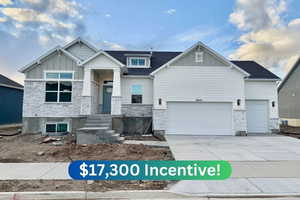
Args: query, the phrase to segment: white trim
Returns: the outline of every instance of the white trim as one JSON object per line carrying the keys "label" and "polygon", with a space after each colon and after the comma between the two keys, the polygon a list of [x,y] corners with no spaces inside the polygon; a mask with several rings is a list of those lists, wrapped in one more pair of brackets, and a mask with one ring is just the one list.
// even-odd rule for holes
{"label": "white trim", "polygon": [[272,82],[276,82],[281,80],[279,79],[259,79],[245,78],[245,81],[250,81],[248,82],[253,81],[255,81],[253,82],[258,81]]}
{"label": "white trim", "polygon": [[125,65],[113,57],[109,55],[109,54],[104,51],[101,50],[99,51],[95,54],[87,59],[83,62],[78,65],[81,66],[82,66],[89,62],[97,57],[102,54],[106,56],[116,63],[117,64],[121,66],[122,67],[126,66]]}
{"label": "white trim", "polygon": [[[132,57],[128,56],[130,57],[127,57],[126,62],[127,60],[126,66],[129,68],[150,68],[149,63],[147,61],[150,59],[146,57],[140,57],[136,56]],[[132,65],[131,62],[132,59],[143,59],[145,64],[146,65]]]}
{"label": "white trim", "polygon": [[[45,80],[47,79],[25,79],[24,82],[26,81],[28,82],[32,81],[30,82],[44,82],[49,80],[50,79]],[[83,82],[83,80],[77,79],[72,79],[74,80],[69,79],[65,79],[68,81],[75,82]],[[62,80],[64,80],[63,78]]]}
{"label": "white trim", "polygon": [[79,65],[81,61],[77,58],[71,54],[66,51],[60,48],[62,47],[58,46],[48,51],[44,54],[33,61],[27,65],[18,70],[18,71],[23,73],[34,65],[36,64],[40,64],[42,59],[46,58],[47,57],[55,52],[60,51],[69,57],[73,60]]}
{"label": "white trim", "polygon": [[[44,73],[44,80],[49,81],[53,81],[51,80],[55,81],[57,80],[66,81],[70,81],[74,80],[74,77],[75,71],[65,71],[49,70],[45,70]],[[58,79],[52,78],[54,79],[47,79],[46,74],[49,73],[59,73],[57,74],[64,73],[72,73],[72,79],[62,79],[59,77]]]}
{"label": "white trim", "polygon": [[90,43],[80,37],[77,38],[71,42],[62,47],[64,49],[66,49],[72,46],[77,43],[82,43],[89,47],[91,49],[95,51],[96,52],[98,52],[98,49]]}
{"label": "white trim", "polygon": [[0,82],[0,86],[7,87],[7,88],[11,88],[15,89],[24,90],[24,88],[13,86],[5,84],[1,84]]}
{"label": "white trim", "polygon": [[239,71],[247,76],[250,76],[250,74],[239,67],[230,61],[228,60],[224,57],[216,52],[212,49],[207,46],[201,42],[199,41],[194,45],[172,59],[170,60],[166,63],[151,73],[150,75],[153,75],[160,71],[162,69],[168,66],[185,55],[187,54],[194,49],[200,46],[201,47],[205,48],[212,53],[217,57],[221,59],[226,62],[226,63],[232,67],[236,68]]}
{"label": "white trim", "polygon": [[[67,124],[67,132],[70,132],[70,125],[69,121],[62,121],[60,122],[56,121],[50,122],[52,121],[47,121],[45,124],[45,133],[60,133],[62,132],[57,132],[57,125],[60,124]],[[56,132],[47,132],[46,126],[49,124],[56,124]]]}
{"label": "white trim", "polygon": [[[58,104],[72,104],[73,100],[73,85],[72,81],[71,81],[68,79],[46,79],[44,85],[45,91],[44,89],[45,96],[44,100],[44,104],[49,104],[47,103],[53,104],[51,103]],[[65,91],[60,91],[60,82],[71,82],[72,90],[64,93],[71,93],[71,101],[67,102],[60,102],[60,93]],[[58,90],[56,91],[48,91],[46,90],[46,86],[47,82],[57,82],[58,84]],[[48,92],[57,93],[57,101],[55,102],[47,102],[46,99],[46,93]]]}
{"label": "white trim", "polygon": [[146,79],[144,78],[153,79],[153,76],[147,75],[123,75],[120,77],[125,78],[141,78]]}

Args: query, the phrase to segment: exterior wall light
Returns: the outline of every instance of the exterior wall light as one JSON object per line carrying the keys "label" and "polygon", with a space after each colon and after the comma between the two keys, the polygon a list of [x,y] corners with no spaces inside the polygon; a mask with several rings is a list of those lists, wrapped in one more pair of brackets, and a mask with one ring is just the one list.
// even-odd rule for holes
{"label": "exterior wall light", "polygon": [[237,99],[237,106],[240,106],[241,102],[241,100],[239,99]]}
{"label": "exterior wall light", "polygon": [[275,107],[275,101],[272,101],[272,107]]}
{"label": "exterior wall light", "polygon": [[162,105],[162,99],[160,97],[158,100],[158,104],[161,105]]}

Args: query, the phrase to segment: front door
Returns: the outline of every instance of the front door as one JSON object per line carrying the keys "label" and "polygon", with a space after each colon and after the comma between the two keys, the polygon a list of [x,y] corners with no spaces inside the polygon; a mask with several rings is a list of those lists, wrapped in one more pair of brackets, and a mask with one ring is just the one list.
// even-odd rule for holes
{"label": "front door", "polygon": [[106,114],[110,114],[111,112],[111,102],[112,90],[112,86],[110,85],[104,85],[103,88],[103,104],[102,113]]}

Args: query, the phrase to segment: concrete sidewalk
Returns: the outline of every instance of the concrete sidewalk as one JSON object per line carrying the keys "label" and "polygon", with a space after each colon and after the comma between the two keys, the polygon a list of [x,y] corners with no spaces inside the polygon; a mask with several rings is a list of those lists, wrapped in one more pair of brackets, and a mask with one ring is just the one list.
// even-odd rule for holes
{"label": "concrete sidewalk", "polygon": [[[0,163],[0,180],[36,180],[40,179],[49,180],[67,180],[72,178],[68,174],[68,169],[69,163]],[[259,162],[230,162],[232,166],[232,174],[231,178],[300,178],[300,161],[287,161],[281,162],[269,161]]]}

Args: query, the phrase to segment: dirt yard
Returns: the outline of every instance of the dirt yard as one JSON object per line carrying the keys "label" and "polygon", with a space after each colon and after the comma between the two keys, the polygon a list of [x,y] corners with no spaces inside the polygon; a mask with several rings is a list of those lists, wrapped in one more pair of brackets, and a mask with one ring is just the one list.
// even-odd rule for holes
{"label": "dirt yard", "polygon": [[280,128],[280,134],[293,137],[300,139],[300,127],[295,127],[283,125],[281,125]]}
{"label": "dirt yard", "polygon": [[[67,136],[63,137],[58,141],[47,143],[42,143],[46,138],[36,134],[28,134],[24,135],[9,136],[0,136],[0,163],[17,162],[69,162],[73,160],[156,160],[174,160],[173,156],[168,148],[156,148],[143,145],[119,144],[108,144],[86,145],[76,145],[73,136]],[[47,181],[0,181],[0,192],[25,191],[81,191],[85,190],[90,191],[127,190],[141,190],[156,189],[154,190],[164,189],[168,183],[167,181],[96,181],[91,184],[88,184],[84,181]]]}

